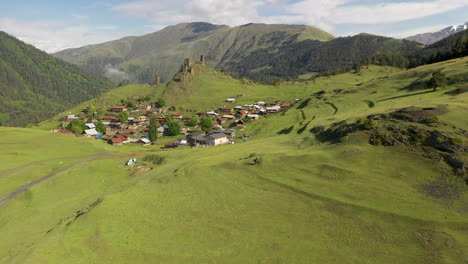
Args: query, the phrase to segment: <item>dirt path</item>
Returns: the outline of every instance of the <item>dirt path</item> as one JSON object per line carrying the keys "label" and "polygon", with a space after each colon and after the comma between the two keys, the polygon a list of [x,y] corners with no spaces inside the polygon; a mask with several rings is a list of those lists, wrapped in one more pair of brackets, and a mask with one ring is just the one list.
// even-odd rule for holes
{"label": "dirt path", "polygon": [[37,161],[21,165],[21,166],[14,168],[8,170],[3,172],[0,172],[0,176],[4,176],[9,174],[14,173],[18,171],[23,170],[27,167],[33,166],[34,165],[52,161],[68,159],[72,159],[84,157],[85,156],[70,156],[72,157],[67,157],[55,158],[44,160]]}
{"label": "dirt path", "polygon": [[[58,170],[43,177],[39,179],[29,183],[21,187],[15,191],[1,198],[0,199],[0,205],[1,205],[8,201],[17,195],[25,191],[31,187],[40,183],[60,173],[85,163],[103,156],[108,155],[107,153],[100,153],[102,154],[97,154],[89,157],[76,163],[63,168]],[[32,164],[28,164],[25,166],[30,165]]]}

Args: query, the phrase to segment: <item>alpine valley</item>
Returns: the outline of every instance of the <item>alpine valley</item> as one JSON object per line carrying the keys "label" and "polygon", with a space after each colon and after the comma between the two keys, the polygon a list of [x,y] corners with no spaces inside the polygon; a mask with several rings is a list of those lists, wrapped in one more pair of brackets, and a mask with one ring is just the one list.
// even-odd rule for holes
{"label": "alpine valley", "polygon": [[254,24],[232,27],[201,23],[186,23],[168,27],[151,34],[68,50],[49,55],[5,33],[0,34],[0,180],[0,263],[385,263],[458,264],[468,262],[468,37],[466,29],[427,46],[418,42],[365,34],[339,38],[312,26]]}

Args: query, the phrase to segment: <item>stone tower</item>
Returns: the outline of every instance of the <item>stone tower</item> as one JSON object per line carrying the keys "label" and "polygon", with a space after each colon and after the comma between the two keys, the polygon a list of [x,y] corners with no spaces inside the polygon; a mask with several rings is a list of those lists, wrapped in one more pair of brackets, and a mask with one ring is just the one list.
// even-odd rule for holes
{"label": "stone tower", "polygon": [[184,65],[188,68],[186,69],[190,68],[191,64],[191,59],[190,58],[186,58],[184,61]]}
{"label": "stone tower", "polygon": [[200,60],[201,64],[205,65],[206,63],[206,59],[204,55],[201,55]]}
{"label": "stone tower", "polygon": [[155,83],[155,85],[159,85],[160,83],[160,76],[159,75],[155,75],[154,85]]}

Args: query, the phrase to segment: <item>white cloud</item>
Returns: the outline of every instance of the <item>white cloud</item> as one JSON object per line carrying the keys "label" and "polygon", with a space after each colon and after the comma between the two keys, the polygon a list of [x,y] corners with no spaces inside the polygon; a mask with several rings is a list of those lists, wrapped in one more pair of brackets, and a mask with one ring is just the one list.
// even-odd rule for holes
{"label": "white cloud", "polygon": [[[285,0],[227,0],[138,0],[113,6],[112,9],[132,17],[145,18],[160,26],[184,22],[203,21],[218,24],[223,24],[235,26],[252,22],[263,23],[290,23],[297,24],[302,23],[315,26],[333,32],[336,25],[343,24],[378,24],[398,22],[430,16],[443,13],[463,7],[468,5],[467,0],[439,0],[413,1],[409,0],[390,3],[379,0],[369,0],[364,2],[357,0],[302,0],[295,3]],[[275,9],[279,15],[259,15],[259,9],[266,7]]]}
{"label": "white cloud", "polygon": [[[93,4],[89,9],[109,9],[119,14],[138,19],[146,20],[140,29],[135,30],[139,32],[145,31],[149,32],[158,30],[166,26],[184,22],[191,22],[200,21],[233,26],[249,23],[262,23],[303,24],[312,25],[333,33],[337,31],[339,24],[357,25],[348,29],[354,31],[367,31],[359,25],[370,25],[381,24],[383,28],[391,28],[392,23],[421,18],[443,13],[468,6],[468,0],[400,0],[400,2],[384,2],[380,0],[299,0],[294,3],[288,0],[128,0],[128,2],[114,5],[104,1]],[[47,52],[55,52],[64,49],[105,42],[129,35],[113,25],[93,25],[87,14],[70,14],[71,20],[67,22],[55,21],[20,21],[8,18],[0,18],[0,29],[5,31]],[[372,33],[400,37],[422,32],[439,30],[441,25],[432,25],[427,27],[399,32],[389,32],[381,31]]]}
{"label": "white cloud", "polygon": [[70,25],[65,23],[53,21],[38,21],[28,22],[18,21],[14,19],[6,18],[0,18],[0,30],[4,31],[12,35],[29,44],[31,44],[40,49],[50,53],[69,48],[80,47],[85,45],[101,43],[107,41],[120,38],[128,35],[123,32],[118,32],[116,27],[109,25],[97,25],[93,26],[89,25]]}
{"label": "white cloud", "polygon": [[405,30],[399,31],[393,31],[385,32],[384,34],[391,37],[398,38],[403,38],[423,33],[434,32],[438,31],[451,25],[443,24],[440,24],[436,25],[413,28]]}
{"label": "white cloud", "polygon": [[[396,31],[392,30],[380,29],[376,32],[371,31],[366,33],[381,35],[400,39],[419,34],[424,33],[435,32],[447,27],[451,25],[442,24],[438,24],[436,25],[420,27],[413,28]],[[357,34],[364,33],[361,31],[349,31],[341,33],[341,36],[353,36]]]}
{"label": "white cloud", "polygon": [[421,18],[443,13],[463,7],[468,6],[468,2],[465,0],[434,0],[436,1],[413,2],[382,3],[371,5],[342,6],[334,10],[332,13],[333,18],[336,24],[346,23],[359,24],[365,24],[386,23],[397,22]]}
{"label": "white cloud", "polygon": [[275,20],[274,17],[268,17],[260,16],[257,9],[266,5],[276,5],[279,0],[232,0],[228,1],[212,0],[192,0],[184,1],[180,0],[168,1],[140,0],[116,5],[111,9],[133,17],[142,18],[146,18],[159,25],[166,25],[184,22],[189,22],[202,21],[217,24],[222,24],[234,26],[255,22],[265,22]]}

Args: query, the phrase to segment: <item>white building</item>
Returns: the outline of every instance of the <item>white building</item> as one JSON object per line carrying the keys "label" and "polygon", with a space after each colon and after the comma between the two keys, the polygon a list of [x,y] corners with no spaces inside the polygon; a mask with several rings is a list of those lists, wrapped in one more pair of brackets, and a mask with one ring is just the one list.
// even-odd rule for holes
{"label": "white building", "polygon": [[96,129],[89,129],[84,131],[86,135],[91,136],[96,136],[100,134]]}
{"label": "white building", "polygon": [[209,145],[217,146],[220,145],[229,144],[229,140],[227,136],[225,134],[219,133],[214,133],[216,134],[212,134],[206,137],[206,144]]}
{"label": "white building", "polygon": [[87,123],[86,126],[87,127],[90,129],[93,129],[97,127],[92,123]]}

